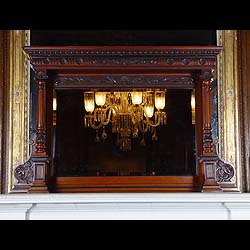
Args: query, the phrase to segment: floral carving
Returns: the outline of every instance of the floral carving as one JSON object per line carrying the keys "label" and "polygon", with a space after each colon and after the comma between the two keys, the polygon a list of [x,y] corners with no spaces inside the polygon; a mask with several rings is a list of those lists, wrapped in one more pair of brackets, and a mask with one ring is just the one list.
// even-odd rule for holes
{"label": "floral carving", "polygon": [[56,87],[71,85],[77,86],[84,85],[89,85],[93,86],[98,85],[106,86],[121,85],[146,85],[150,86],[163,85],[175,85],[173,86],[183,85],[193,87],[194,83],[194,79],[190,77],[164,76],[126,76],[122,75],[120,76],[77,76],[63,77],[59,77],[55,80],[54,85]]}

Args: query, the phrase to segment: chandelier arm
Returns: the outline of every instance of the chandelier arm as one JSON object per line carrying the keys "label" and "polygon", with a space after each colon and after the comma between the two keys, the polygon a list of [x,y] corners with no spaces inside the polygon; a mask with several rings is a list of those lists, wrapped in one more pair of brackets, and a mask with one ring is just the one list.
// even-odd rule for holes
{"label": "chandelier arm", "polygon": [[160,120],[157,115],[158,120],[157,118],[157,123],[152,123],[154,122],[150,121],[148,117],[146,115],[146,120],[147,121],[143,120],[144,123],[151,125],[150,126],[155,128],[159,126],[160,124]]}
{"label": "chandelier arm", "polygon": [[87,118],[89,118],[90,124],[90,125],[93,129],[97,129],[97,130],[101,128],[103,126],[109,125],[107,124],[110,122],[111,114],[111,107],[113,106],[110,106],[103,110],[106,113],[109,109],[108,118],[108,119],[104,121],[103,122],[103,117],[101,117],[101,120],[99,125],[95,125],[94,122],[94,118],[96,117],[97,109],[95,110],[93,115],[88,115]]}
{"label": "chandelier arm", "polygon": [[90,126],[94,129],[98,130],[99,129],[104,125],[101,123],[100,124],[96,126],[95,124],[94,126],[93,119],[94,121],[94,116],[91,116],[90,119]]}
{"label": "chandelier arm", "polygon": [[108,106],[107,108],[102,111],[105,113],[105,117],[106,117],[106,112],[109,111],[108,115],[108,119],[106,121],[102,119],[104,118],[102,115],[101,118],[101,124],[103,124],[105,126],[109,124],[111,116],[111,111],[112,113],[111,108],[113,106]]}
{"label": "chandelier arm", "polygon": [[[141,131],[141,133],[143,133],[143,134],[146,133],[148,129],[148,124],[145,122],[143,120],[142,122],[139,122],[139,129]],[[146,128],[142,128],[143,127],[143,124],[145,124],[146,125]],[[143,122],[144,122],[144,123]]]}
{"label": "chandelier arm", "polygon": [[[141,121],[144,122],[142,123],[148,125],[155,128],[159,126],[160,124],[160,120],[158,116],[157,115],[158,120],[157,118],[157,123],[153,123],[152,120],[151,122],[145,113],[146,121],[145,120]],[[148,129],[148,126],[144,129],[140,126],[139,125],[139,129],[140,129],[142,133],[146,133]],[[142,113],[143,111],[144,113],[144,108],[141,104],[137,106],[139,107],[137,108],[140,108]],[[134,120],[133,117],[132,119]],[[138,124],[140,125],[140,123]]]}

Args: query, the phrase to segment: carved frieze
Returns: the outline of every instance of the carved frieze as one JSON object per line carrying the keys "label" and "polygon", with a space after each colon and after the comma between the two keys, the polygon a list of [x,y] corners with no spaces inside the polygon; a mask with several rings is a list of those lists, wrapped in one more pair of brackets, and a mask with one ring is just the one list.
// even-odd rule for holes
{"label": "carved frieze", "polygon": [[211,59],[203,60],[196,58],[183,58],[185,59],[177,58],[167,58],[163,57],[159,58],[151,57],[145,58],[133,57],[127,58],[119,57],[103,58],[105,57],[96,58],[82,57],[74,58],[36,58],[33,62],[33,66],[43,66],[49,65],[47,66],[60,65],[71,65],[78,66],[76,65],[87,66],[113,66],[117,65],[136,66],[164,66],[168,65],[177,66],[195,66],[199,67],[206,66],[215,66],[215,60]]}
{"label": "carved frieze", "polygon": [[54,87],[61,87],[65,88],[74,86],[75,87],[93,87],[97,86],[98,87],[103,86],[107,87],[124,86],[124,87],[129,86],[137,87],[141,86],[158,87],[166,86],[171,87],[171,86],[176,87],[186,87],[190,88],[194,87],[194,79],[190,77],[170,76],[135,76],[123,75],[117,76],[107,75],[105,76],[72,76],[58,77],[54,82]]}

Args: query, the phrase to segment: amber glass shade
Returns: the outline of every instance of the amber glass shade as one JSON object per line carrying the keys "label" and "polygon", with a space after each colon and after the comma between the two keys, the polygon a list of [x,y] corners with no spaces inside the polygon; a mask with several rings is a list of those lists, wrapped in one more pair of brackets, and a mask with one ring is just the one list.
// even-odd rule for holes
{"label": "amber glass shade", "polygon": [[156,109],[160,110],[164,109],[165,105],[165,91],[156,91],[155,94],[155,105]]}
{"label": "amber glass shade", "polygon": [[91,113],[93,112],[95,107],[94,98],[94,92],[84,92],[84,105],[85,109],[87,112],[91,112]]}
{"label": "amber glass shade", "polygon": [[95,101],[96,105],[101,106],[103,106],[105,104],[106,100],[106,92],[95,92]]}
{"label": "amber glass shade", "polygon": [[142,92],[140,92],[134,91],[136,92],[131,92],[132,102],[134,105],[140,105],[142,102]]}

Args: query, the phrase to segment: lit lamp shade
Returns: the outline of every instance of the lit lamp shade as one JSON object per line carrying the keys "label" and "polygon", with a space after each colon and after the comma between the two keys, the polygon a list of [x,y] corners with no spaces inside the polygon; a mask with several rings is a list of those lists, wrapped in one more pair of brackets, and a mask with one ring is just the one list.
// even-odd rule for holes
{"label": "lit lamp shade", "polygon": [[53,101],[53,111],[56,111],[57,109],[57,100],[54,96]]}
{"label": "lit lamp shade", "polygon": [[106,100],[106,93],[104,92],[96,92],[95,95],[95,101],[96,105],[101,106],[103,106],[105,104]]}
{"label": "lit lamp shade", "polygon": [[132,102],[134,105],[140,105],[142,102],[142,92],[131,92]]}
{"label": "lit lamp shade", "polygon": [[159,110],[164,109],[165,105],[165,91],[156,91],[155,94],[155,106],[157,110]]}
{"label": "lit lamp shade", "polygon": [[145,105],[144,110],[146,117],[151,118],[153,117],[154,113],[154,106],[152,105]]}
{"label": "lit lamp shade", "polygon": [[94,98],[94,92],[84,92],[84,103],[85,109],[86,111],[91,113],[93,112],[95,107]]}
{"label": "lit lamp shade", "polygon": [[192,91],[191,98],[191,107],[193,113],[195,110],[195,95],[194,91]]}

